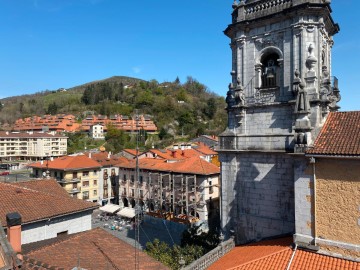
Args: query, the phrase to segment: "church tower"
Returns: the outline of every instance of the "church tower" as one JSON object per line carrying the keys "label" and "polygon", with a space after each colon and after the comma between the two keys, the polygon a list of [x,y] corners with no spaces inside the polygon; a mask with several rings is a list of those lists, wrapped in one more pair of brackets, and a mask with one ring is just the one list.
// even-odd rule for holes
{"label": "church tower", "polygon": [[295,227],[294,185],[299,173],[306,164],[305,152],[312,144],[329,112],[338,110],[337,102],[340,101],[337,79],[331,75],[331,51],[333,44],[333,36],[340,30],[331,17],[330,0],[243,0],[239,2],[235,0],[233,4],[232,23],[226,28],[225,33],[231,40],[232,61],[231,80],[226,98],[228,117],[228,127],[220,136],[219,156],[222,163],[222,207],[221,212],[222,228],[227,235],[234,234],[238,244],[274,236],[294,233]]}

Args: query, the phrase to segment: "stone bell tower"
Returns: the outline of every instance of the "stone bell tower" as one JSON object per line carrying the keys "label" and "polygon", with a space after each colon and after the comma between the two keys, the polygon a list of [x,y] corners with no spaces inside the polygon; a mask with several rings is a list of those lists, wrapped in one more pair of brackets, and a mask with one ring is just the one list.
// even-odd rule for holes
{"label": "stone bell tower", "polygon": [[226,98],[228,117],[228,127],[220,136],[219,156],[222,163],[222,228],[227,235],[234,233],[237,243],[241,243],[294,232],[294,191],[295,171],[301,167],[305,161],[304,153],[313,142],[329,112],[338,109],[337,103],[340,99],[336,78],[331,76],[331,51],[333,44],[333,36],[340,30],[331,17],[330,0],[257,0],[239,1],[235,0],[233,4],[232,23],[226,28],[225,33],[231,40],[232,61],[231,80]]}

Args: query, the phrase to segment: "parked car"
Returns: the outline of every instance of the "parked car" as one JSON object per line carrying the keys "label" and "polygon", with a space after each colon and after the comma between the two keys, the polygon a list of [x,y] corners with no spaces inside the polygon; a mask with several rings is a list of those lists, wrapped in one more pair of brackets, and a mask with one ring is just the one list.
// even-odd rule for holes
{"label": "parked car", "polygon": [[0,172],[0,176],[3,176],[8,175],[11,173],[8,171],[2,171],[4,172]]}

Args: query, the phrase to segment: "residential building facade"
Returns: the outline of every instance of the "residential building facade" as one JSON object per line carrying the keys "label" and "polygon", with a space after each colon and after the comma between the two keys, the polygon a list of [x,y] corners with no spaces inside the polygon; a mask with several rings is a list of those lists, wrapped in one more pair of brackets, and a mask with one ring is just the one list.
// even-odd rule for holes
{"label": "residential building facade", "polygon": [[77,198],[94,202],[98,202],[99,198],[99,180],[101,169],[101,165],[84,154],[75,154],[45,161],[42,161],[28,165],[32,169],[34,177],[48,177],[56,179],[58,182],[68,193]]}
{"label": "residential building facade", "polygon": [[67,137],[65,136],[54,133],[38,132],[27,132],[29,133],[21,132],[14,132],[0,131],[0,160],[37,160],[46,158],[53,157],[63,156],[67,154]]}
{"label": "residential building facade", "polygon": [[126,207],[135,207],[138,201],[145,211],[152,212],[165,212],[169,219],[175,219],[180,216],[189,216],[190,219],[208,222],[208,220],[215,217],[219,210],[219,178],[220,172],[218,167],[195,155],[194,157],[182,160],[172,161],[153,158],[143,158],[138,160],[139,172],[139,176],[137,181],[136,164],[136,160],[130,160],[119,164],[119,186],[121,199],[121,203]]}

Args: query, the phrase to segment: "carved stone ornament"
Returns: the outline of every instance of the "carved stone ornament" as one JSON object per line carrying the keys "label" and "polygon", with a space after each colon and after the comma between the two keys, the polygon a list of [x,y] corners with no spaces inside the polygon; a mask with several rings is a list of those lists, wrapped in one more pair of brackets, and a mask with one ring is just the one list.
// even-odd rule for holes
{"label": "carved stone ornament", "polygon": [[296,96],[296,100],[295,113],[309,113],[310,111],[310,106],[308,98],[306,89],[304,84],[299,76],[300,74],[298,70],[296,70],[295,73],[295,78],[293,84],[293,92]]}
{"label": "carved stone ornament", "polygon": [[318,60],[317,59],[314,55],[314,51],[313,53],[314,47],[312,43],[310,43],[308,47],[308,56],[306,60],[306,65],[309,70],[309,71],[313,71],[316,64]]}

